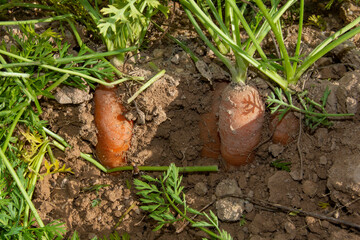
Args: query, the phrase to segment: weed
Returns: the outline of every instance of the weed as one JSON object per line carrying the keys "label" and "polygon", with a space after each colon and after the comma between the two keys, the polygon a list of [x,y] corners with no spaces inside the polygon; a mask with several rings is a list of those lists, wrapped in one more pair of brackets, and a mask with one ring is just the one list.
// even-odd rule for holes
{"label": "weed", "polygon": [[290,162],[284,162],[284,160],[283,159],[280,159],[273,161],[269,164],[279,170],[283,170],[289,172],[292,170],[290,168],[291,164]]}

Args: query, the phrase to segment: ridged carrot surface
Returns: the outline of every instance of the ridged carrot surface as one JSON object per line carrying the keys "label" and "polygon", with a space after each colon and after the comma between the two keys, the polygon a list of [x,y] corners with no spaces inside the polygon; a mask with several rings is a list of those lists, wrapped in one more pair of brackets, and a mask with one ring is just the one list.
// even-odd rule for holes
{"label": "ridged carrot surface", "polygon": [[264,105],[257,90],[253,87],[249,86],[242,86],[233,84],[229,84],[223,92],[219,110],[219,130],[221,142],[221,154],[228,166],[237,166],[249,163],[254,160],[254,150],[260,142],[261,136],[261,132],[264,120]]}
{"label": "ridged carrot surface", "polygon": [[98,132],[97,133],[98,142],[96,148],[97,157],[103,165],[109,168],[112,168],[124,165],[126,164],[125,155],[126,151],[129,149],[132,135],[133,123],[124,117],[125,109],[116,94],[116,88],[110,88],[100,85],[95,91],[94,99],[95,103],[95,124]]}

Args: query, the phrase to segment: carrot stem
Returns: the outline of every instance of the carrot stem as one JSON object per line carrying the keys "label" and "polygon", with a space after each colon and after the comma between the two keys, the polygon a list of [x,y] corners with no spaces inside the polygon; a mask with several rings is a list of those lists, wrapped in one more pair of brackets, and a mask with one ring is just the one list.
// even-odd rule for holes
{"label": "carrot stem", "polygon": [[163,70],[158,73],[152,78],[140,87],[140,89],[136,92],[135,93],[132,97],[129,98],[127,102],[128,104],[132,102],[137,96],[152,84],[159,79],[164,75],[166,71],[164,70]]}

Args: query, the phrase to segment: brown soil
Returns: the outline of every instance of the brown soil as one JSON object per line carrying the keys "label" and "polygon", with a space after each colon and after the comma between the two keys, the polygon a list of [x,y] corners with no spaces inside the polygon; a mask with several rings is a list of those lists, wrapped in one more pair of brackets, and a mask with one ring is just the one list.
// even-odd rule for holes
{"label": "brown soil", "polygon": [[[152,85],[135,100],[135,104],[128,105],[128,117],[133,119],[135,124],[132,142],[127,158],[129,164],[139,165],[164,166],[174,163],[178,166],[219,165],[219,173],[184,174],[184,183],[188,204],[198,210],[211,203],[207,209],[217,213],[218,201],[223,199],[217,192],[217,186],[233,180],[238,195],[247,198],[243,215],[247,223],[221,221],[220,226],[237,239],[358,239],[359,230],[312,216],[294,214],[263,204],[264,201],[343,220],[360,225],[360,175],[360,146],[358,140],[360,132],[360,113],[358,104],[360,97],[360,64],[357,48],[340,48],[320,60],[302,79],[300,86],[309,90],[312,97],[318,101],[327,85],[332,90],[327,106],[328,112],[355,112],[355,118],[335,122],[331,128],[320,127],[312,131],[302,123],[296,140],[285,147],[271,143],[268,128],[264,128],[262,145],[257,149],[255,162],[231,171],[226,171],[221,159],[201,158],[202,143],[199,137],[199,125],[200,115],[209,111],[214,88],[220,83],[228,80],[228,75],[218,70],[221,66],[200,40],[195,38],[192,32],[179,30],[175,33],[211,67],[213,85],[200,74],[192,61],[181,48],[164,38],[142,53],[137,60],[130,59],[126,66],[128,73],[149,78],[157,73],[147,65],[151,60],[160,69],[166,69],[166,75]],[[157,232],[152,231],[156,224],[138,207],[140,203],[132,182],[143,173],[122,172],[118,174],[104,174],[93,165],[79,157],[80,152],[93,154],[97,140],[93,117],[93,100],[78,104],[60,104],[54,100],[45,100],[41,102],[44,110],[43,118],[49,122],[49,128],[66,139],[73,148],[65,153],[54,149],[55,156],[73,170],[74,174],[53,174],[38,182],[33,200],[44,221],[49,222],[56,219],[66,222],[69,237],[76,229],[82,239],[107,236],[113,231],[130,233],[131,239],[200,239],[206,236],[201,232],[188,226],[180,233],[175,233],[179,226],[168,226]],[[305,52],[317,45],[322,36],[318,28],[306,26],[304,33]],[[250,72],[249,82],[260,89],[264,101],[271,90],[266,83],[254,73]],[[140,86],[129,82],[120,86],[119,97],[125,100]],[[269,164],[278,158],[291,163],[291,172],[277,170]],[[97,192],[83,190],[96,184],[108,184]],[[293,42],[296,37],[289,27],[287,40]],[[125,211],[135,203],[136,207],[124,216]],[[267,125],[271,114],[267,111]],[[269,49],[273,49],[269,40]],[[232,184],[225,184],[227,189]],[[353,42],[358,45],[356,37]],[[119,226],[114,228],[121,219]]]}

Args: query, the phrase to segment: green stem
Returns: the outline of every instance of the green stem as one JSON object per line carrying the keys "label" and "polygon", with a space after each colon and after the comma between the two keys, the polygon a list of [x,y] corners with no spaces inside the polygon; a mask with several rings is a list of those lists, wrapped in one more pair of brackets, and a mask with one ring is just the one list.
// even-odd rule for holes
{"label": "green stem", "polygon": [[231,61],[222,54],[209,40],[202,31],[200,27],[197,23],[189,9],[185,8],[184,10],[186,14],[187,14],[190,21],[199,35],[200,37],[205,43],[214,53],[225,65],[228,69],[229,70],[232,77],[232,80],[236,82],[245,82],[246,79],[241,79],[237,78],[238,72],[236,68],[232,65]]}
{"label": "green stem", "polygon": [[271,99],[271,102],[284,106],[287,108],[291,108],[295,110],[296,111],[309,115],[321,117],[343,117],[354,116],[354,114],[338,114],[322,113],[310,112],[306,110],[299,108],[291,104],[289,104],[277,99]]}
{"label": "green stem", "polygon": [[61,84],[62,82],[66,81],[69,77],[70,75],[67,73],[65,74],[61,77],[54,83],[44,90],[49,92],[51,91]]}
{"label": "green stem", "polygon": [[58,16],[46,18],[40,19],[16,21],[0,21],[0,26],[6,26],[17,25],[34,24],[42,22],[50,22],[58,20],[65,20],[72,17],[74,15],[70,14],[66,14],[64,15]]}
{"label": "green stem", "polygon": [[61,148],[60,150],[64,151],[66,147],[71,148],[71,147],[65,140],[65,139],[53,132],[45,127],[43,127],[43,131],[44,130],[46,134],[50,135],[51,137],[55,139],[59,142],[64,146],[65,146],[63,150]]}
{"label": "green stem", "polygon": [[[67,21],[68,23],[73,32],[74,35],[80,47],[84,46],[89,52],[94,53],[94,51],[84,44],[75,26],[72,21],[68,20]],[[102,60],[106,62],[111,67],[118,77],[122,77],[127,76],[127,75],[123,73],[119,70],[105,58],[102,58]],[[86,2],[88,3],[87,0]],[[84,6],[83,3],[82,5]]]}
{"label": "green stem", "polygon": [[27,80],[23,78],[23,81],[29,93],[31,94],[32,98],[31,98],[35,104],[36,107],[39,115],[43,114],[42,113],[42,110],[39,102],[37,98],[36,94],[33,89],[30,85],[28,81]]}
{"label": "green stem", "polygon": [[271,16],[268,11],[262,0],[254,0],[257,5],[262,13],[263,13],[275,36],[277,42],[279,46],[280,51],[282,55],[284,66],[286,77],[287,79],[291,79],[293,77],[294,73],[293,69],[291,65],[289,56],[282,37],[281,29],[279,29],[276,23]]}
{"label": "green stem", "polygon": [[[234,52],[235,52],[242,57],[244,62],[248,62],[258,69],[278,84],[282,89],[287,89],[288,82],[274,71],[268,69],[262,66],[261,63],[248,54],[248,53],[241,49],[241,46],[239,46],[230,38],[217,27],[208,17],[203,14],[197,5],[193,0],[180,0],[180,3],[184,6],[184,10],[187,11],[187,15],[188,15],[190,19],[190,10],[194,12],[195,15],[199,18],[203,18],[203,21],[207,24],[225,41],[230,45]],[[208,44],[209,41],[204,43],[210,47],[211,45]],[[216,49],[215,51],[211,48],[216,55]],[[226,65],[226,62],[223,63]],[[237,71],[241,71],[241,69]],[[233,72],[230,73],[233,74]]]}
{"label": "green stem", "polygon": [[[99,53],[97,52],[80,56],[63,58],[53,59],[51,61],[52,64],[64,64],[72,62],[76,62],[85,60],[90,59],[100,59],[109,56],[117,55],[120,53],[122,53],[136,50],[138,48],[134,47],[130,47],[128,48],[120,49],[118,50]],[[27,58],[19,57],[20,56],[16,57],[20,60],[27,61],[25,62],[16,63],[4,64],[0,64],[0,69],[3,68],[9,68],[20,67],[24,66],[41,65],[47,62],[33,61],[27,59],[28,61],[24,60]]]}
{"label": "green stem", "polygon": [[138,91],[136,91],[134,95],[129,98],[127,102],[128,104],[132,102],[137,96],[152,84],[162,77],[165,73],[167,71],[163,70],[158,73],[152,78],[144,84],[142,85]]}
{"label": "green stem", "polygon": [[[304,0],[300,0],[300,14],[299,18],[298,35],[297,42],[294,56],[297,60],[299,57],[301,44],[301,40],[303,27],[304,9]],[[294,70],[296,73],[297,63],[299,62],[295,61],[293,65]]]}
{"label": "green stem", "polygon": [[30,103],[30,101],[26,102],[28,103],[22,103],[21,105],[21,109],[15,118],[11,125],[9,129],[9,131],[3,144],[2,149],[3,152],[6,152],[7,147],[10,141],[10,139],[18,122],[20,118],[24,112],[26,108]]}
{"label": "green stem", "polygon": [[[129,171],[136,170],[136,169],[142,171],[153,171],[160,172],[167,171],[169,167],[167,166],[139,166],[135,167],[131,166],[122,166],[124,167],[119,167],[107,170],[107,173],[110,173],[120,171],[125,171],[125,170]],[[177,167],[179,168],[179,172],[191,173],[196,172],[217,172],[218,170],[218,166],[216,165],[211,165],[207,166],[197,166],[181,167]]]}
{"label": "green stem", "polygon": [[3,116],[5,116],[12,113],[15,113],[25,107],[29,105],[30,104],[30,100],[27,102],[25,102],[18,105],[10,110],[8,110],[0,111],[0,117]]}
{"label": "green stem", "polygon": [[16,7],[32,8],[36,8],[48,10],[53,10],[55,11],[56,9],[52,7],[44,5],[36,4],[27,3],[17,2],[13,2],[9,3],[0,5],[0,11],[2,10],[11,8]]}
{"label": "green stem", "polygon": [[1,148],[0,151],[0,157],[10,173],[12,177],[16,183],[19,189],[32,212],[36,220],[40,227],[44,227],[45,226],[40,217],[37,211],[30,198],[20,180],[17,174],[13,168],[11,164],[7,158]]}
{"label": "green stem", "polygon": [[[45,64],[41,64],[40,67],[44,68],[63,73],[68,73],[68,74],[77,76],[82,77],[93,82],[94,82],[107,86],[113,86],[118,84],[133,79],[127,77],[111,82],[109,82],[103,81],[97,78],[95,78],[79,72],[68,70],[52,66]],[[25,62],[34,62],[30,60],[14,54],[8,52],[0,49],[0,54],[2,54],[21,60]]]}
{"label": "green stem", "polygon": [[[30,76],[31,75],[26,73],[22,73],[8,72],[0,71],[0,76],[3,77],[18,77],[29,78]],[[0,70],[2,67],[1,68],[2,64],[0,64],[0,65]]]}
{"label": "green stem", "polygon": [[[29,194],[29,198],[32,199],[32,197],[35,187],[40,169],[45,153],[46,153],[49,146],[49,144],[48,140],[44,140],[47,142],[44,142],[40,149],[36,160],[34,160],[35,164],[35,168],[33,169],[32,170],[32,176],[31,176],[28,189],[31,189],[31,192]],[[25,209],[24,226],[28,226],[29,216],[29,205],[26,205]]]}
{"label": "green stem", "polygon": [[[303,61],[302,65],[298,68],[296,73],[291,82],[297,82],[298,80],[307,69],[315,62],[320,58],[340,44],[356,35],[360,33],[360,27],[358,27],[341,36],[337,39],[326,46],[319,50],[314,54],[312,53]],[[334,36],[331,36],[332,40],[334,39]],[[360,16],[358,19],[360,20]]]}

